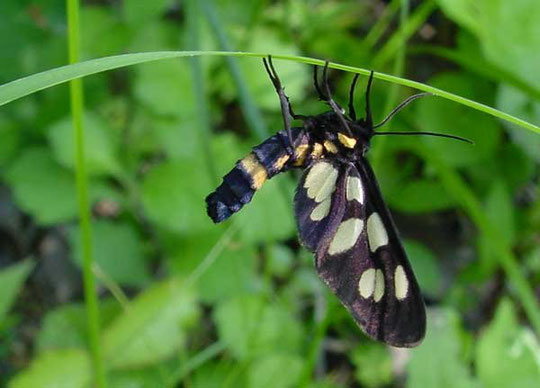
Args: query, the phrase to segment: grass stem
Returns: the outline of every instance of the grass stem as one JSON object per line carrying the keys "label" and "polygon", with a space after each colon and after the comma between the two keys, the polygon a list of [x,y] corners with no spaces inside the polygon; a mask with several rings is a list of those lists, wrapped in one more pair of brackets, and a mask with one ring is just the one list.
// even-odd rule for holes
{"label": "grass stem", "polygon": [[[285,60],[312,65],[324,66],[326,61],[309,57],[271,53],[243,52],[211,51],[160,51],[118,55],[89,60],[83,62],[56,68],[25,77],[0,85],[0,106],[41,90],[69,81],[86,76],[110,70],[137,64],[172,58],[200,56],[221,56],[263,58],[271,54],[274,60]],[[412,88],[429,93],[466,106],[514,124],[521,127],[540,134],[540,126],[519,118],[486,105],[434,87],[423,83],[375,71],[374,78]],[[329,62],[329,68],[369,76],[370,70],[362,68]]]}
{"label": "grass stem", "polygon": [[[75,79],[70,82],[70,97],[74,135],[75,157],[75,169],[79,219],[80,225],[80,236],[83,259],[83,274],[84,292],[91,358],[94,372],[94,384],[99,388],[106,387],[106,381],[100,345],[99,310],[97,293],[94,275],[92,270],[93,264],[91,218],[84,153],[83,110],[83,87],[81,79]],[[68,37],[69,63],[73,64],[79,61],[80,55],[80,45],[79,0],[67,0]]]}
{"label": "grass stem", "polygon": [[397,11],[399,7],[401,0],[392,0],[386,7],[382,14],[370,29],[363,41],[364,45],[369,48],[373,48],[381,38],[387,29],[390,24],[392,18]]}

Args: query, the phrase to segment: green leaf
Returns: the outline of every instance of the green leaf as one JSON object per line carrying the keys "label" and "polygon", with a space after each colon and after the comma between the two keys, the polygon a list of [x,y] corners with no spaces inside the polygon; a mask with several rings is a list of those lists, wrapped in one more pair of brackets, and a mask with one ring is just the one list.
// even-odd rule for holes
{"label": "green leaf", "polygon": [[10,160],[15,156],[18,150],[20,142],[20,133],[15,123],[4,118],[4,116],[0,115],[0,137],[2,140],[0,143],[0,168],[5,168]]}
{"label": "green leaf", "polygon": [[186,329],[194,324],[198,318],[198,309],[193,294],[176,279],[171,279],[158,284],[145,291],[134,300],[123,313],[115,319],[103,332],[103,350],[104,358],[110,368],[134,368],[154,363],[172,356],[184,345],[187,336]]}
{"label": "green leaf", "polygon": [[[487,60],[531,84],[536,88],[540,88],[540,79],[537,75],[537,70],[540,66],[540,56],[532,55],[540,46],[540,25],[535,17],[540,13],[540,3],[535,0],[520,0],[516,2],[481,0],[483,1],[467,0],[438,0],[443,11],[450,17],[471,31],[479,39],[476,47],[480,46],[480,55],[484,55]],[[540,104],[510,86],[500,85],[497,107],[519,117],[535,122],[540,121]],[[540,145],[538,136],[529,136],[511,125],[507,125],[514,141],[519,144],[534,158],[539,161],[538,149]],[[511,55],[501,55],[501,53],[511,53]]]}
{"label": "green leaf", "polygon": [[213,264],[201,277],[196,284],[198,293],[203,301],[211,303],[230,299],[240,295],[252,293],[260,289],[260,280],[256,273],[256,254],[253,248],[245,245],[238,246],[232,245],[226,248]]}
{"label": "green leaf", "polygon": [[500,236],[505,239],[505,244],[511,246],[515,240],[516,230],[516,225],[513,200],[505,184],[499,180],[492,182],[492,186],[487,196],[485,207],[485,212],[490,222],[498,231]]}
{"label": "green leaf", "polygon": [[10,165],[5,175],[6,179],[13,191],[15,200],[20,208],[31,214],[42,224],[54,224],[73,219],[77,212],[75,185],[74,179],[71,173],[55,163],[50,154],[45,148],[28,148]]}
{"label": "green leaf", "polygon": [[426,337],[421,345],[412,351],[412,357],[408,365],[409,377],[407,381],[407,387],[425,387],[458,388],[479,387],[478,383],[471,375],[468,366],[461,357],[461,351],[460,328],[458,315],[452,310],[435,310],[428,313],[428,327]]}
{"label": "green leaf", "polygon": [[351,359],[355,367],[355,376],[356,380],[366,387],[375,387],[384,386],[390,384],[393,378],[392,367],[392,361],[391,356],[387,348],[380,344],[374,343],[365,343],[354,348],[351,355]]}
{"label": "green leaf", "polygon": [[[259,60],[249,60],[240,62],[245,81],[249,88],[257,106],[263,109],[274,110],[279,110],[279,102],[277,105],[277,96],[273,87],[269,82],[264,68]],[[302,101],[307,86],[311,81],[311,69],[299,63],[291,62],[277,62],[275,65],[283,85],[286,85],[287,93],[290,96],[294,96],[293,101]],[[285,53],[293,55],[299,54],[299,49],[289,42],[280,40],[277,35],[267,28],[257,28],[250,36],[250,43],[247,49],[273,53]]]}
{"label": "green leaf", "polygon": [[109,372],[107,375],[107,387],[114,388],[150,388],[171,386],[167,384],[167,376],[172,368],[169,364],[161,363],[150,367],[127,370],[115,371]]}
{"label": "green leaf", "polygon": [[248,387],[253,388],[280,388],[297,387],[301,374],[303,363],[301,358],[297,356],[273,354],[256,360],[252,365],[248,372]]}
{"label": "green leaf", "polygon": [[423,293],[426,293],[432,296],[439,296],[442,290],[443,280],[443,276],[437,258],[434,253],[425,246],[417,241],[411,240],[405,240],[404,244],[406,251],[421,289]]}
{"label": "green leaf", "polygon": [[227,387],[241,388],[246,387],[246,381],[245,371],[240,365],[225,361],[221,361],[218,363],[207,363],[194,371],[191,383],[193,388],[218,388]]}
{"label": "green leaf", "polygon": [[[526,79],[537,86],[540,86],[540,80],[537,76],[536,71],[540,66],[540,57],[531,54],[540,46],[540,26],[537,22],[536,15],[540,14],[540,4],[535,0],[520,0],[514,3],[505,1],[475,0],[438,0],[442,10],[451,18],[471,31],[478,38],[481,50],[480,54],[484,54],[488,60]],[[511,55],[501,55],[501,53],[511,53]]]}
{"label": "green leaf", "polygon": [[505,142],[493,159],[488,162],[475,165],[467,169],[467,175],[472,182],[472,186],[479,192],[484,193],[490,190],[494,180],[503,180],[510,192],[514,192],[519,189],[528,184],[534,175],[535,167],[535,161],[528,156],[521,147],[516,144],[509,142]]}
{"label": "green leaf", "polygon": [[19,291],[27,277],[30,273],[34,266],[33,261],[27,260],[16,264],[12,265],[0,271],[0,322],[2,322],[15,300]]}
{"label": "green leaf", "polygon": [[521,148],[514,144],[505,144],[502,150],[501,157],[497,159],[499,163],[501,174],[505,180],[508,188],[512,192],[516,189],[526,185],[532,178],[535,172],[535,161],[524,152]]}
{"label": "green leaf", "polygon": [[38,353],[61,349],[85,348],[87,344],[87,331],[86,314],[84,306],[80,305],[66,305],[51,311],[47,313],[42,323],[41,329],[36,341]]}
{"label": "green leaf", "polygon": [[413,179],[407,182],[403,182],[401,186],[394,188],[387,197],[389,204],[397,210],[412,213],[424,213],[445,210],[456,206],[456,201],[439,182],[431,179]]}
{"label": "green leaf", "polygon": [[214,189],[206,172],[201,166],[203,162],[199,159],[180,162],[166,162],[151,170],[144,178],[142,185],[142,199],[145,210],[149,218],[157,225],[177,233],[188,233],[195,234],[215,227],[206,213],[204,198]]}
{"label": "green leaf", "polygon": [[[129,32],[127,26],[119,20],[118,14],[105,7],[86,5],[81,8],[81,47],[82,57],[87,58],[109,55],[123,51],[129,40]],[[152,4],[155,2],[139,1],[140,4]]]}
{"label": "green leaf", "polygon": [[[493,155],[500,142],[501,132],[496,122],[479,113],[465,109],[461,106],[435,98],[431,98],[418,102],[418,112],[416,121],[422,130],[443,133],[447,133],[464,137],[473,141],[474,145],[456,141],[426,136],[422,138],[423,142],[430,146],[430,150],[435,153],[445,162],[454,167],[462,167],[484,161]],[[449,89],[482,101],[494,94],[489,85],[480,83],[477,79],[471,76],[455,73],[441,73],[431,79],[431,83],[439,87]]]}
{"label": "green leaf", "polygon": [[268,261],[267,266],[270,272],[275,275],[280,276],[285,276],[291,271],[295,261],[295,255],[293,251],[288,247],[284,245],[278,244],[273,244],[270,248],[268,252]]}
{"label": "green leaf", "polygon": [[[101,58],[60,67],[10,82],[0,86],[0,106],[22,97],[36,92],[74,79],[109,70],[141,63],[171,58],[202,55],[221,56],[254,57],[266,57],[268,53],[253,53],[206,51],[181,51],[175,52],[159,51],[155,52],[128,54]],[[375,73],[374,77],[434,94],[511,122],[535,132],[540,133],[540,127],[482,104],[425,84],[380,73]],[[311,58],[273,54],[274,59],[282,59],[315,65],[324,66],[324,61]],[[360,74],[369,75],[369,70],[337,64],[330,63],[328,67]]]}
{"label": "green leaf", "polygon": [[[506,85],[502,85],[499,89],[497,97],[497,105],[500,109],[504,109],[520,117],[524,117],[533,122],[540,122],[540,102],[531,100],[522,92],[516,89]],[[538,163],[540,163],[540,136],[535,136],[520,130],[518,127],[509,123],[504,123],[506,128],[508,128],[510,136],[514,143],[518,145],[532,158]]]}
{"label": "green leaf", "polygon": [[222,248],[218,253],[213,250],[221,244],[220,240],[224,237],[224,227],[217,227],[203,234],[191,235],[186,238],[179,238],[175,235],[171,236],[171,241],[167,241],[166,249],[168,253],[170,265],[174,272],[183,278],[189,278],[209,255],[217,254],[213,262],[196,281],[193,286],[197,288],[197,293],[204,302],[212,303],[255,292],[261,288],[261,280],[256,270],[257,264],[257,254],[252,246],[236,241],[232,241]]}
{"label": "green leaf", "polygon": [[[485,33],[484,25],[480,22],[484,20],[480,9],[485,1],[480,1],[474,2],[470,0],[437,0],[442,10],[451,18],[478,35],[484,35]],[[481,7],[477,7],[479,3]]]}
{"label": "green leaf", "polygon": [[258,325],[265,306],[265,302],[262,298],[255,296],[246,296],[228,300],[218,305],[214,313],[214,318],[216,322],[219,338],[224,341],[234,356],[240,359],[244,359],[249,357],[253,350],[252,344],[253,338],[257,336]]}
{"label": "green leaf", "polygon": [[218,306],[214,315],[220,337],[226,344],[233,355],[240,359],[244,359],[275,352],[293,354],[299,351],[301,341],[303,337],[303,331],[300,322],[292,315],[290,311],[278,305],[270,304],[260,297],[252,295],[246,295],[225,301]]}
{"label": "green leaf", "polygon": [[[423,213],[443,210],[455,207],[456,203],[455,199],[447,193],[439,180],[435,178],[429,168],[420,158],[416,157],[418,140],[414,143],[409,138],[387,144],[383,158],[386,162],[378,164],[376,174],[384,196],[391,208],[410,213]],[[412,153],[414,157],[409,157],[404,160],[403,155]],[[422,171],[421,176],[418,171]]]}
{"label": "green leaf", "polygon": [[192,120],[196,111],[191,84],[191,74],[187,62],[171,61],[157,62],[151,66],[147,64],[136,69],[136,75],[134,86],[134,92],[137,99],[155,113],[159,115],[177,117],[183,120]]}
{"label": "green leaf", "polygon": [[245,206],[241,213],[236,216],[239,220],[241,227],[240,234],[243,241],[252,243],[265,242],[269,242],[279,240],[284,240],[291,237],[295,234],[296,229],[293,217],[292,204],[294,190],[293,185],[282,176],[265,183],[263,187],[257,191],[251,203]]}
{"label": "green leaf", "polygon": [[[105,221],[95,221],[92,226],[93,230],[93,254],[95,262],[100,268],[104,272],[117,283],[133,286],[142,286],[148,283],[150,279],[150,275],[146,265],[141,239],[133,225],[128,223]],[[80,244],[79,231],[79,227],[73,227],[70,231],[69,235],[71,247],[73,248],[73,259],[78,266],[82,268],[82,250]]]}
{"label": "green leaf", "polygon": [[[84,153],[87,170],[90,175],[116,174],[120,172],[121,168],[117,158],[117,144],[114,139],[110,129],[106,122],[93,113],[87,112],[84,116]],[[47,131],[47,135],[57,161],[63,166],[73,170],[75,165],[72,119],[67,117],[52,125]]]}
{"label": "green leaf", "polygon": [[[65,305],[48,312],[45,316],[41,324],[41,329],[35,341],[36,349],[38,353],[54,350],[79,348],[84,349],[87,347],[87,337],[88,335],[86,311],[84,306],[80,304]],[[106,325],[119,313],[119,305],[117,301],[111,298],[100,301],[100,319],[102,327]]]}
{"label": "green leaf", "polygon": [[200,136],[194,128],[197,128],[196,123],[196,119],[191,113],[181,118],[171,117],[164,118],[158,117],[153,117],[150,124],[151,130],[151,136],[155,139],[160,152],[162,149],[171,160],[183,160],[193,158],[201,150],[199,140]]}
{"label": "green leaf", "polygon": [[[486,216],[493,228],[498,230],[498,234],[507,246],[512,246],[514,242],[516,233],[516,225],[513,201],[507,188],[499,178],[493,182],[487,195],[485,206],[485,212]],[[496,258],[496,254],[492,243],[486,235],[480,235],[478,241],[480,271],[476,271],[486,277],[490,276],[498,267],[500,263]]]}
{"label": "green leaf", "polygon": [[154,0],[150,1],[130,0],[125,0],[123,3],[124,14],[127,22],[134,25],[136,27],[147,22],[153,18],[158,18],[165,10],[166,6],[173,2],[170,0]]}
{"label": "green leaf", "polygon": [[29,367],[18,374],[7,384],[9,388],[61,387],[80,388],[85,388],[89,387],[92,380],[91,365],[90,360],[86,352],[80,350],[70,349],[47,352],[42,354],[32,361]]}
{"label": "green leaf", "polygon": [[479,338],[476,353],[476,365],[479,379],[485,387],[496,388],[510,387],[517,388],[535,387],[540,379],[540,345],[532,332],[528,329],[519,325],[514,305],[510,300],[505,298],[500,302],[493,320]]}

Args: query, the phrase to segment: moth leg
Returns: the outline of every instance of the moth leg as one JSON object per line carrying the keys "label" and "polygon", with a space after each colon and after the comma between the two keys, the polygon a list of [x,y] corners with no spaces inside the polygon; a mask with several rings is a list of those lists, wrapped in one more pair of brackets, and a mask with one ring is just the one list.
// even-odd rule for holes
{"label": "moth leg", "polygon": [[302,119],[306,117],[300,115],[296,115],[293,110],[288,97],[285,92],[278,75],[273,65],[272,58],[269,54],[268,59],[263,58],[263,63],[269,77],[272,82],[279,97],[282,115],[285,129],[292,149],[294,150],[295,146],[292,136],[291,127],[291,117],[294,119]]}
{"label": "moth leg", "polygon": [[351,119],[351,120],[356,121],[356,113],[354,105],[354,93],[357,82],[359,76],[358,72],[354,77],[351,84],[349,92],[349,103],[348,101],[349,115]]}
{"label": "moth leg", "polygon": [[[342,109],[332,98],[328,80],[328,66],[329,62],[327,60],[323,69],[323,81],[324,93],[322,93],[319,87],[318,82],[315,82],[315,86],[321,100],[326,101],[330,106],[339,119],[348,136],[353,137],[352,131],[351,130],[344,115],[344,111]],[[315,79],[317,78],[316,69],[315,71]]]}
{"label": "moth leg", "polygon": [[370,95],[374,72],[371,69],[365,94],[366,114],[366,123],[368,128],[373,128],[373,124],[372,113],[370,103]]}
{"label": "moth leg", "polygon": [[313,80],[314,86],[318,95],[319,99],[322,101],[327,101],[328,97],[327,96],[323,94],[318,82],[318,66],[316,65],[314,65]]}

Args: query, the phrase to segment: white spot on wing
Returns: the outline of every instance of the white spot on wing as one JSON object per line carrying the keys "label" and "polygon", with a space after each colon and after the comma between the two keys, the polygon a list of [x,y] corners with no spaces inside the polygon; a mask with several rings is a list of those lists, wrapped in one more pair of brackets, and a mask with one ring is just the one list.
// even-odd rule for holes
{"label": "white spot on wing", "polygon": [[335,189],[335,185],[338,175],[338,171],[331,163],[321,162],[314,165],[310,170],[304,182],[304,186],[307,190],[307,196],[319,203],[323,201],[331,195]]}
{"label": "white spot on wing", "polygon": [[385,290],[385,281],[383,271],[377,268],[375,278],[375,283],[374,300],[375,302],[379,302],[382,298],[384,294]]}
{"label": "white spot on wing", "polygon": [[366,299],[370,297],[373,293],[375,289],[375,269],[370,268],[362,273],[358,286],[359,292],[362,297]]}
{"label": "white spot on wing", "polygon": [[349,176],[347,179],[347,183],[346,196],[348,201],[357,200],[362,205],[364,201],[364,193],[360,178],[353,176]]}
{"label": "white spot on wing", "polygon": [[314,208],[310,215],[310,219],[314,221],[319,221],[323,219],[329,214],[331,203],[331,199],[332,198],[328,197]]}
{"label": "white spot on wing", "polygon": [[408,290],[409,286],[409,282],[405,273],[404,268],[400,265],[398,265],[395,270],[394,276],[395,290],[395,294],[397,299],[401,300],[407,297]]}
{"label": "white spot on wing", "polygon": [[369,217],[367,223],[367,230],[369,245],[371,252],[375,252],[378,248],[387,244],[388,244],[388,236],[386,230],[378,213],[374,212]]}
{"label": "white spot on wing", "polygon": [[358,288],[359,292],[362,297],[366,299],[373,296],[375,302],[379,302],[382,298],[384,294],[385,288],[385,283],[383,271],[379,269],[370,268],[363,272],[359,281]]}
{"label": "white spot on wing", "polygon": [[329,247],[328,252],[331,255],[333,255],[344,252],[348,250],[354,246],[356,242],[362,231],[364,224],[363,220],[356,218],[352,218],[342,222],[339,226]]}

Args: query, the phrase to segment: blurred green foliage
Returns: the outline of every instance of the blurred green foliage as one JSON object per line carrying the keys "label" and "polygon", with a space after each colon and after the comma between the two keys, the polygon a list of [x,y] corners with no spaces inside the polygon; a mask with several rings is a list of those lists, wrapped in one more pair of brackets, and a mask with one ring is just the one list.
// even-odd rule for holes
{"label": "blurred green foliage", "polygon": [[[316,277],[310,255],[298,246],[291,208],[295,176],[280,176],[263,187],[249,206],[224,225],[214,226],[205,213],[204,200],[232,165],[260,140],[259,129],[272,133],[282,128],[278,100],[259,60],[206,57],[190,64],[188,59],[160,61],[99,74],[85,79],[85,154],[92,200],[95,265],[101,293],[101,345],[110,387],[347,387],[351,386],[466,387],[536,387],[540,378],[540,346],[512,282],[497,260],[497,246],[471,222],[434,164],[424,158],[425,152],[435,154],[448,170],[458,175],[482,205],[481,211],[519,261],[520,271],[538,297],[540,290],[540,211],[538,171],[540,136],[443,99],[424,99],[400,113],[386,130],[424,130],[456,134],[474,140],[475,147],[438,138],[390,138],[372,147],[383,156],[376,172],[399,227],[428,304],[429,321],[426,339],[417,349],[394,349],[366,340],[337,300]],[[230,48],[237,50],[313,56],[352,65],[389,72],[397,55],[407,49],[405,76],[456,93],[538,124],[540,120],[540,27],[539,1],[439,0],[421,8],[411,1],[410,17],[400,29],[393,13],[409,2],[292,0],[279,2],[245,0],[201,1],[192,9],[175,0],[84,1],[81,11],[83,59],[140,51]],[[89,387],[92,380],[85,312],[82,304],[73,145],[67,88],[60,85],[0,108],[0,154],[2,255],[0,259],[0,384],[12,387],[62,386]],[[0,2],[0,84],[67,63],[65,5],[63,0]],[[297,113],[318,113],[325,107],[315,99],[308,65],[276,61],[276,66]],[[382,118],[390,86],[376,81],[373,95],[375,116]],[[336,99],[345,102],[350,75],[331,72]],[[212,135],[205,135],[197,95],[206,103]],[[201,80],[193,76],[193,66],[200,66]],[[402,31],[411,31],[405,46]],[[236,77],[231,76],[231,66],[240,69]],[[410,92],[399,88],[400,98]]]}

